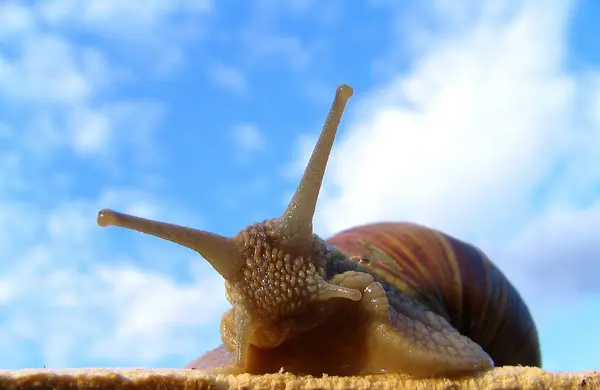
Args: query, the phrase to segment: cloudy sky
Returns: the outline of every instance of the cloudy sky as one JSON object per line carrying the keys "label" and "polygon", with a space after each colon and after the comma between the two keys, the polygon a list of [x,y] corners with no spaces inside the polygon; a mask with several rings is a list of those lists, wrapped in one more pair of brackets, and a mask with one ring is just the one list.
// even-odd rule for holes
{"label": "cloudy sky", "polygon": [[408,220],[434,227],[480,245],[510,278],[529,304],[540,330],[545,368],[556,371],[600,368],[597,330],[600,323],[600,223],[600,47],[597,42],[600,5],[595,1],[445,0],[421,2],[314,0],[265,1],[155,0],[71,0],[3,1],[0,7],[0,355],[1,368],[111,366],[179,367],[219,343],[218,322],[227,307],[222,279],[193,252],[170,243],[119,229],[101,229],[94,224],[97,210],[106,207],[231,235],[252,222],[280,215],[295,188],[330,105],[336,85],[346,82],[356,88],[339,132],[317,211],[316,230],[325,237],[352,225],[381,220]]}

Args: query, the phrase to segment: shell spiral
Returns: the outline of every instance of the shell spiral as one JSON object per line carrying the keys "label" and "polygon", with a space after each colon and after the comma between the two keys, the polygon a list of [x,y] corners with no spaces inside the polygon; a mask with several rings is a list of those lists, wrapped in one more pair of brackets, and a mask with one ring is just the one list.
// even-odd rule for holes
{"label": "shell spiral", "polygon": [[483,252],[476,247],[441,232],[411,223],[390,223],[369,224],[351,228],[341,232],[326,240],[328,244],[333,245],[394,287],[412,295],[435,312],[444,317],[461,333],[480,345],[491,357],[497,366],[541,366],[541,353],[537,330],[528,308],[519,293],[497,266],[493,264]]}

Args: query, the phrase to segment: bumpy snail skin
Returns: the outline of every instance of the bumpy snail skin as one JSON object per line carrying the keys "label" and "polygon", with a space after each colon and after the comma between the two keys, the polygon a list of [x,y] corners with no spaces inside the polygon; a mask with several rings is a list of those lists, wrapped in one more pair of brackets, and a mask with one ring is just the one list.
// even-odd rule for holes
{"label": "bumpy snail skin", "polygon": [[350,270],[333,276],[331,283],[360,291],[363,296],[358,304],[348,301],[329,302],[326,310],[329,315],[317,325],[288,339],[286,343],[270,348],[260,348],[254,345],[249,348],[245,368],[235,366],[231,352],[234,348],[226,336],[235,334],[231,311],[224,316],[221,328],[225,347],[209,352],[187,366],[212,371],[216,373],[228,373],[247,372],[257,374],[276,372],[281,369],[299,374],[359,375],[391,372],[404,373],[416,376],[455,375],[487,369],[493,366],[493,362],[480,346],[460,334],[442,317],[428,310],[413,298],[392,288],[385,291],[380,281],[376,281],[373,276],[365,272]]}

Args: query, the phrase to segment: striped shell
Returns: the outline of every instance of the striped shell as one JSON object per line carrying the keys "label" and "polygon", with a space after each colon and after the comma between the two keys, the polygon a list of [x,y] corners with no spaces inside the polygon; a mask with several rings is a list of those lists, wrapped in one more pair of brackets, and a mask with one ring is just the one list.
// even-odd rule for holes
{"label": "striped shell", "polygon": [[433,311],[444,317],[461,333],[480,345],[492,358],[497,366],[510,365],[541,366],[541,355],[537,329],[528,309],[518,292],[498,268],[478,248],[445,234],[419,225],[408,223],[377,223],[350,228],[326,240],[328,244],[333,245],[391,285],[414,296]]}

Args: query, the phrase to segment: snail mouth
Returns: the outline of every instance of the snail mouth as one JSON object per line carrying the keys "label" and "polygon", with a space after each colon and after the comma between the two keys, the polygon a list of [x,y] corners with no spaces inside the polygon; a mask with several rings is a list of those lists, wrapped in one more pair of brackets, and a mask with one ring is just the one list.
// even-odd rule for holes
{"label": "snail mouth", "polygon": [[[367,326],[356,322],[356,317],[349,312],[344,313],[340,312],[325,322],[289,340],[274,348],[264,349],[249,345],[245,371],[252,374],[265,374],[283,371],[298,375],[307,375],[320,376],[324,374],[339,376],[350,376],[364,374],[365,360],[367,350],[366,339]],[[351,302],[346,303],[350,306]]]}
{"label": "snail mouth", "polygon": [[193,368],[216,373],[248,373],[258,375],[282,372],[287,372],[297,375],[307,375],[320,376],[324,374],[340,376],[349,376],[379,373],[368,366],[368,336],[370,325],[365,317],[357,316],[355,303],[351,301],[342,301],[340,310],[320,324],[272,348],[261,348],[251,344],[247,345],[245,353],[245,361],[242,366],[235,366],[234,362],[235,352],[230,352],[223,346],[207,353],[198,359],[188,364],[187,368]]}

